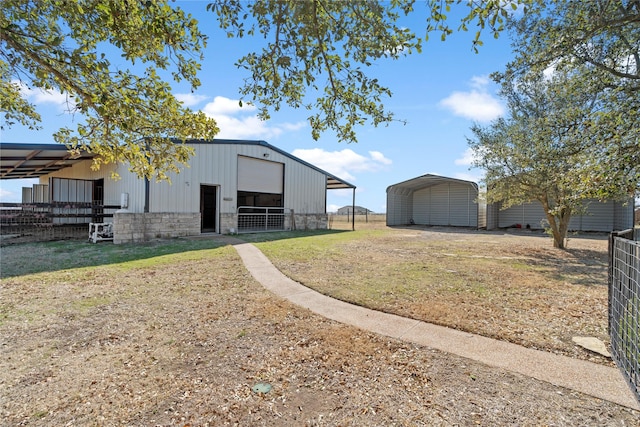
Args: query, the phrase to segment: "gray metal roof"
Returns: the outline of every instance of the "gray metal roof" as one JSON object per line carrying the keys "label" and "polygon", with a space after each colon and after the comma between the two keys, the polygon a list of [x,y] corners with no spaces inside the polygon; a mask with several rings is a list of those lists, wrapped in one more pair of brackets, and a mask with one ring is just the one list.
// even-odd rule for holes
{"label": "gray metal roof", "polygon": [[77,155],[72,155],[66,146],[59,144],[35,144],[13,143],[0,143],[0,179],[15,179],[36,178],[59,170],[71,166],[76,163],[91,159],[95,156],[90,153],[82,151]]}
{"label": "gray metal roof", "polygon": [[[59,170],[79,162],[91,159],[96,155],[83,151],[77,156],[73,156],[63,144],[39,144],[5,143],[0,142],[0,179],[13,179],[36,178]],[[231,144],[260,145],[266,147],[309,167],[327,176],[327,189],[337,189],[356,188],[356,186],[338,177],[261,140],[229,140],[223,139],[205,140],[194,139],[185,141],[189,144]]]}
{"label": "gray metal roof", "polygon": [[478,188],[478,186],[475,182],[452,178],[429,174],[421,176],[395,184],[391,185],[387,188],[387,192],[396,190],[407,191],[414,191],[449,182],[456,182],[462,184],[466,184]]}

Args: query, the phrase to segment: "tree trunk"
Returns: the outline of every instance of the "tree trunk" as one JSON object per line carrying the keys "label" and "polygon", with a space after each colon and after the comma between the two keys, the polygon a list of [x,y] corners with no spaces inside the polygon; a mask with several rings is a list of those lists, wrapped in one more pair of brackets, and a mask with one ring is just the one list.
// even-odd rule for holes
{"label": "tree trunk", "polygon": [[550,211],[549,203],[546,200],[541,202],[548,222],[551,230],[554,242],[554,247],[560,249],[566,249],[565,242],[569,223],[571,216],[571,208],[562,208],[557,215],[553,215]]}

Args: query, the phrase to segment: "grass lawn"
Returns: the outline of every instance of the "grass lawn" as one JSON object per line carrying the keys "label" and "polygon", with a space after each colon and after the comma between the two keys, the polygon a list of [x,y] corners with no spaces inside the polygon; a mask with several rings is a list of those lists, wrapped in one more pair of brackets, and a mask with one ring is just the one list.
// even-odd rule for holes
{"label": "grass lawn", "polygon": [[509,341],[542,350],[556,352],[605,364],[611,364],[610,360],[577,347],[572,340],[573,336],[593,336],[608,344],[607,323],[607,241],[605,235],[571,235],[567,251],[554,249],[550,238],[544,234],[526,233],[511,234],[495,232],[431,228],[393,228],[361,225],[354,231],[270,239],[268,235],[255,235],[256,244],[280,270],[293,279],[323,293],[339,299],[376,309]]}
{"label": "grass lawn", "polygon": [[[323,318],[270,294],[249,275],[235,250],[221,239],[179,239],[131,245],[69,241],[9,246],[0,248],[0,424],[35,426],[84,425],[142,426],[155,425],[327,426],[576,425],[634,425],[639,413],[617,405],[439,351],[380,336]],[[547,237],[460,232],[454,230],[392,229],[377,224],[354,232],[341,230],[243,235],[238,237],[255,243],[287,275],[322,292],[360,304],[604,363],[610,363],[571,345],[569,337],[576,334],[606,338],[606,240],[573,238],[566,252],[555,251]],[[255,392],[266,384],[272,388],[267,393]]]}

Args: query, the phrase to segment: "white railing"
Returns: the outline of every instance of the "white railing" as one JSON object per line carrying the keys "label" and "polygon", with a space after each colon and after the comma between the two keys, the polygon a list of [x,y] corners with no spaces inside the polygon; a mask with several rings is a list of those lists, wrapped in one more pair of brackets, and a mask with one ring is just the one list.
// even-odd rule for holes
{"label": "white railing", "polygon": [[242,206],[237,208],[237,229],[238,233],[273,231],[287,231],[291,229],[290,222],[291,209],[280,207],[268,207]]}

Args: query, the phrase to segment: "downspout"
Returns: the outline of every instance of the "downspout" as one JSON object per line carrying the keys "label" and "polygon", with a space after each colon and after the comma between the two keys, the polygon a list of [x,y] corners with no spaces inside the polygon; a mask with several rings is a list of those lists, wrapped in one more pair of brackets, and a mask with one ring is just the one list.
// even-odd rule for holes
{"label": "downspout", "polygon": [[[144,206],[144,213],[149,213],[149,203],[150,195],[149,197],[150,189],[150,183],[149,178],[148,178],[145,173],[145,185]],[[145,145],[147,161],[149,161],[150,156],[149,155],[149,150],[150,146],[147,138],[145,144]]]}
{"label": "downspout", "polygon": [[144,186],[144,213],[149,213],[149,201],[150,183],[149,179],[145,177]]}

